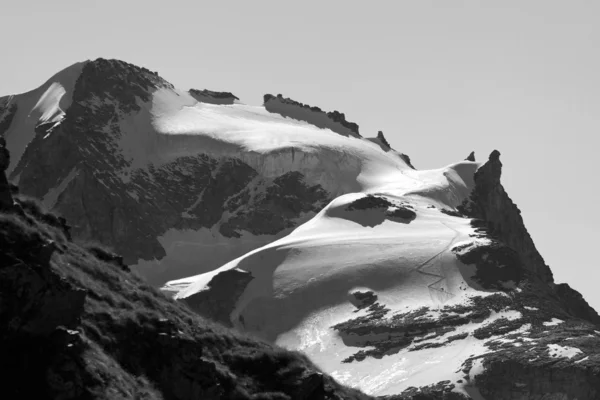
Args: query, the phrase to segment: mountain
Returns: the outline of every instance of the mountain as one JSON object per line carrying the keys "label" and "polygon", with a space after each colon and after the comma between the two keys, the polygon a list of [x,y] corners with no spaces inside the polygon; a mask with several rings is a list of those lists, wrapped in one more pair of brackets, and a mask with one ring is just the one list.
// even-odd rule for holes
{"label": "mountain", "polygon": [[69,220],[73,237],[79,241],[96,240],[114,248],[128,265],[153,285],[161,285],[196,313],[283,347],[302,352],[322,370],[340,382],[389,399],[600,399],[600,317],[574,289],[557,282],[529,236],[519,210],[502,187],[500,153],[494,150],[486,162],[477,162],[472,152],[465,160],[434,170],[415,170],[408,156],[392,149],[381,131],[369,139],[339,111],[325,111],[279,95],[264,95],[264,106],[247,106],[231,93],[206,90],[181,91],[151,71],[119,61],[98,59],[69,67],[32,92],[0,99],[0,130],[12,155],[7,174],[24,194],[43,199],[45,206]]}
{"label": "mountain", "polygon": [[145,283],[124,265],[121,257],[96,244],[77,245],[70,238],[69,227],[63,219],[45,211],[38,201],[24,197],[8,186],[3,172],[8,164],[7,153],[0,138],[0,188],[0,355],[2,399],[205,399],[279,399],[316,400],[369,399],[364,394],[343,387],[317,369],[301,354],[289,352],[218,325],[199,316]]}
{"label": "mountain", "polygon": [[517,209],[500,185],[501,165],[498,152],[493,152],[486,163],[464,161],[439,170],[411,172],[376,190],[342,195],[327,205],[318,215],[281,239],[234,260],[212,272],[170,283],[182,289],[176,296],[202,314],[292,349],[300,350],[339,381],[377,395],[413,394],[430,391],[455,395],[447,398],[537,399],[548,393],[565,396],[553,398],[588,399],[600,397],[596,347],[600,339],[599,316],[568,284],[555,285],[550,269],[536,250]]}
{"label": "mountain", "polygon": [[24,194],[42,199],[46,206],[72,222],[74,236],[85,240],[93,239],[112,247],[153,284],[212,270],[236,257],[281,237],[312,217],[336,196],[363,188],[372,179],[360,165],[367,159],[379,168],[399,170],[407,168],[401,155],[373,139],[360,139],[358,125],[348,122],[340,112],[326,113],[277,96],[266,101],[266,107],[243,105],[231,93],[194,90],[180,91],[151,71],[121,61],[100,59],[73,65],[57,74],[36,90],[24,94],[0,98],[0,135],[5,136],[12,159],[7,172],[10,180],[18,184]]}

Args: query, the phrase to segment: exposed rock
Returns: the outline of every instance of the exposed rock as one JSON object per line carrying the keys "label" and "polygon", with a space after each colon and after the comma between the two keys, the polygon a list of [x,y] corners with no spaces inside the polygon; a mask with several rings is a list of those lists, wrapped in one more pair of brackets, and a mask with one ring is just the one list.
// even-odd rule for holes
{"label": "exposed rock", "polygon": [[400,154],[400,157],[404,160],[407,165],[413,169],[417,169],[412,165],[410,158],[407,154]]}
{"label": "exposed rock", "polygon": [[320,128],[327,128],[344,136],[362,137],[359,133],[359,126],[355,123],[347,121],[344,114],[337,111],[330,112],[326,112],[317,107],[304,104],[288,98],[284,98],[281,94],[274,96],[270,94],[264,94],[264,106],[270,112],[281,114],[282,116],[304,121],[314,125]]}
{"label": "exposed rock", "polygon": [[500,153],[495,149],[485,164],[478,169],[474,176],[475,186],[469,199],[458,208],[460,212],[472,218],[478,218],[487,222],[490,234],[497,237],[507,245],[517,251],[525,268],[529,270],[542,281],[546,283],[553,283],[553,274],[537,250],[525,226],[519,210],[506,193],[500,181],[501,170]]}
{"label": "exposed rock", "polygon": [[473,279],[485,289],[502,290],[507,290],[514,289],[520,282],[523,276],[523,266],[519,257],[516,251],[499,242],[491,240],[483,242],[473,242],[453,248],[453,251],[462,263],[474,265],[474,274],[467,279]]}
{"label": "exposed rock", "polygon": [[559,400],[576,399],[595,399],[600,397],[600,377],[596,363],[587,364],[583,363],[576,364],[569,359],[557,359],[549,356],[543,346],[529,346],[516,350],[510,349],[502,350],[490,355],[483,363],[484,371],[475,377],[475,383],[483,397],[504,400],[536,400],[555,399]]}
{"label": "exposed rock", "polygon": [[475,154],[473,150],[465,160],[468,161],[474,162],[476,161],[475,156]]}
{"label": "exposed rock", "polygon": [[265,234],[276,234],[287,228],[295,227],[295,219],[304,213],[317,213],[326,203],[329,199],[329,194],[318,185],[311,186],[306,183],[302,174],[298,172],[288,172],[270,181],[262,180],[257,184],[265,189],[260,192],[250,185],[228,200],[226,209],[231,213],[227,221],[221,224],[220,231],[225,237],[240,237],[240,232],[245,231],[258,235]]}
{"label": "exposed rock", "polygon": [[389,148],[391,147],[390,145],[384,136],[382,131],[378,131],[377,138],[378,139],[386,146]]}
{"label": "exposed rock", "polygon": [[364,221],[360,218],[354,221],[371,226],[383,222],[384,219],[389,219],[398,222],[409,223],[416,218],[416,213],[412,208],[412,207],[404,203],[392,202],[382,196],[369,194],[356,200],[346,206],[346,211],[357,211],[361,210],[366,211],[374,211],[380,213],[379,218],[377,216],[373,216],[364,218]]}
{"label": "exposed rock", "polygon": [[355,306],[356,306],[358,310],[363,309],[369,307],[374,304],[378,300],[378,296],[371,291],[362,292],[360,291],[357,291],[350,293],[349,298],[350,302]]}
{"label": "exposed rock", "polygon": [[465,217],[459,211],[443,208],[441,208],[440,211],[441,212],[447,215],[458,217]]}
{"label": "exposed rock", "polygon": [[234,100],[239,100],[239,98],[229,92],[218,92],[205,89],[203,90],[194,89],[190,89],[189,94],[197,100],[204,103],[217,104],[234,104]]}
{"label": "exposed rock", "polygon": [[6,148],[6,143],[3,137],[0,135],[0,211],[5,210],[11,209],[13,206],[13,200],[11,191],[11,187],[8,182],[6,177],[5,172],[9,165],[10,161],[10,156],[8,151]]}
{"label": "exposed rock", "polygon": [[485,164],[478,169],[474,176],[475,186],[471,195],[458,209],[462,213],[474,219],[471,223],[489,236],[496,238],[517,252],[525,273],[531,281],[538,281],[543,284],[537,289],[548,291],[548,295],[563,299],[562,307],[568,310],[574,315],[600,325],[600,316],[592,309],[578,292],[566,286],[555,285],[552,272],[537,250],[524,224],[520,211],[508,196],[500,182],[501,170],[500,153],[495,149]]}
{"label": "exposed rock", "polygon": [[346,209],[349,211],[357,210],[380,209],[386,209],[395,205],[385,198],[381,196],[378,196],[369,194],[354,201],[348,205]]}
{"label": "exposed rock", "polygon": [[595,323],[600,325],[600,319],[597,312],[590,306],[580,293],[572,288],[566,283],[554,285],[555,292],[564,308],[571,314],[575,316]]}
{"label": "exposed rock", "polygon": [[237,269],[232,269],[221,272],[214,276],[208,284],[208,290],[201,291],[182,300],[191,308],[200,314],[219,322],[227,326],[231,326],[230,314],[238,300],[248,285],[254,278],[249,272]]}

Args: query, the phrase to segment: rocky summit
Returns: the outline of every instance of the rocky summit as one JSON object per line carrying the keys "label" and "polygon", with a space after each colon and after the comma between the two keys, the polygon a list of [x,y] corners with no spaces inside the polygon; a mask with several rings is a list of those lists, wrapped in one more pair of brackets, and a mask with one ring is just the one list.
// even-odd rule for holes
{"label": "rocky summit", "polygon": [[[339,111],[327,111],[278,95],[265,94],[263,106],[248,106],[230,92],[177,88],[154,72],[122,61],[99,59],[71,65],[31,92],[0,98],[0,165],[9,177],[0,176],[0,211],[3,219],[1,335],[8,362],[15,366],[9,393],[22,397],[42,393],[59,398],[97,398],[112,392],[109,398],[243,398],[320,399],[333,398],[521,400],[525,399],[600,399],[600,316],[568,283],[556,283],[551,270],[537,250],[517,207],[502,187],[500,152],[494,151],[479,163],[472,152],[465,160],[434,170],[416,170],[407,155],[393,148],[381,131],[371,137]],[[25,385],[22,374],[32,374],[40,386]]]}

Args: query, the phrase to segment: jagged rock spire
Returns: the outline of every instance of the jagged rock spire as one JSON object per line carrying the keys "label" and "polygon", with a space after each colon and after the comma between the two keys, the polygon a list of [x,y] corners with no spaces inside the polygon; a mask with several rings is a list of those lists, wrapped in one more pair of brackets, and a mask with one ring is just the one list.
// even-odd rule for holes
{"label": "jagged rock spire", "polygon": [[377,138],[378,139],[386,146],[389,147],[391,147],[384,136],[382,131],[378,131]]}
{"label": "jagged rock spire", "polygon": [[465,160],[468,161],[474,162],[476,161],[474,152],[473,150]]}

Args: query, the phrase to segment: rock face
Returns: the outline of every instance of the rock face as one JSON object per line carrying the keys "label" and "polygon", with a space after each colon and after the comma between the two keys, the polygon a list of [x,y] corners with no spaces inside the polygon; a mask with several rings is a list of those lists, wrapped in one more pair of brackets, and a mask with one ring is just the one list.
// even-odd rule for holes
{"label": "rock face", "polygon": [[378,139],[386,146],[389,147],[391,147],[385,138],[382,131],[378,131],[377,138]]}
{"label": "rock face", "polygon": [[537,250],[524,224],[520,211],[508,196],[500,182],[502,164],[500,160],[500,154],[497,150],[490,154],[489,160],[474,174],[475,187],[470,199],[459,209],[470,217],[480,219],[486,222],[492,236],[496,236],[509,246],[518,252],[526,269],[530,271],[544,283],[553,283],[552,273]]}
{"label": "rock face", "polygon": [[0,136],[0,210],[5,210],[10,209],[13,205],[13,201],[10,186],[6,177],[5,172],[9,165],[10,161],[9,153],[6,148],[6,144],[4,139]]}
{"label": "rock face", "polygon": [[271,112],[280,114],[283,116],[307,122],[321,128],[328,128],[335,132],[345,136],[361,137],[359,131],[359,127],[356,123],[347,121],[344,114],[337,111],[330,112],[326,112],[315,106],[311,106],[293,100],[289,98],[284,98],[280,93],[276,96],[269,94],[264,94],[264,105],[267,110]]}
{"label": "rock face", "polygon": [[229,104],[234,104],[235,101],[240,99],[229,92],[219,92],[211,91],[206,89],[202,90],[194,89],[189,90],[190,95],[200,102],[212,104],[218,104],[222,105]]}
{"label": "rock face", "polygon": [[556,285],[551,271],[537,250],[524,224],[520,211],[508,196],[500,182],[501,168],[500,155],[499,151],[493,151],[488,160],[474,175],[475,187],[471,196],[459,209],[467,215],[482,221],[490,236],[497,238],[516,251],[530,280],[545,283],[544,290],[548,290],[550,295],[560,297],[563,305],[575,316],[595,323],[600,324],[600,317],[596,311],[591,308],[581,295],[567,284]]}

